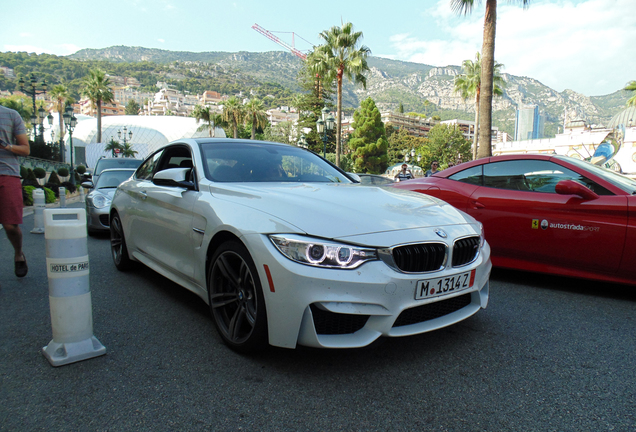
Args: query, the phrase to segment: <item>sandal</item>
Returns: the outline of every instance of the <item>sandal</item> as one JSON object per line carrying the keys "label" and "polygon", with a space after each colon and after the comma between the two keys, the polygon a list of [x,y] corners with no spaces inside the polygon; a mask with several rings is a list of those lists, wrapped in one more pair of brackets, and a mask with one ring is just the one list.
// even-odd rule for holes
{"label": "sandal", "polygon": [[15,275],[18,277],[23,277],[27,275],[28,271],[28,267],[25,255],[23,253],[22,256],[24,259],[24,261],[15,261]]}

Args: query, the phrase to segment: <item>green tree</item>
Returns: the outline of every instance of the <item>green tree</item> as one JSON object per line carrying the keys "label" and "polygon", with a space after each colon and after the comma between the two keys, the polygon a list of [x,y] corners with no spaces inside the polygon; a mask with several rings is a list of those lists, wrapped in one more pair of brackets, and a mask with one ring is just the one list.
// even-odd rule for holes
{"label": "green tree", "polygon": [[243,123],[244,115],[244,111],[243,106],[237,97],[233,96],[224,102],[223,109],[223,116],[224,120],[228,122],[231,126],[233,133],[233,137],[234,139],[238,138],[238,126]]}
{"label": "green tree", "polygon": [[341,27],[333,26],[330,30],[321,32],[319,36],[323,39],[324,44],[316,48],[315,62],[312,68],[314,72],[318,73],[324,81],[328,82],[335,79],[337,83],[337,105],[336,128],[336,166],[340,164],[342,128],[342,86],[344,77],[357,84],[361,84],[366,90],[366,78],[363,73],[370,70],[367,63],[367,58],[371,53],[370,49],[360,44],[363,37],[362,32],[354,32],[352,23],[344,23]]}
{"label": "green tree", "polygon": [[631,81],[623,90],[631,91],[634,93],[633,94],[629,100],[628,98],[627,105],[628,106],[636,106],[636,81]]}
{"label": "green tree", "polygon": [[113,138],[112,138],[104,148],[104,151],[110,151],[112,155],[112,157],[116,157],[116,150],[122,151],[123,149],[122,145],[118,141]]}
{"label": "green tree", "polygon": [[66,106],[75,102],[70,93],[68,87],[63,84],[57,84],[49,91],[49,95],[54,103],[54,108],[58,114],[59,130],[60,132],[59,137],[59,141],[62,142],[65,134],[65,127],[64,123],[63,116]]}
{"label": "green tree", "polygon": [[[481,58],[479,52],[475,55],[475,61],[467,60],[463,61],[463,74],[456,77],[454,85],[454,91],[460,94],[464,100],[473,97],[475,98],[475,131],[473,143],[473,159],[477,158],[479,122],[479,105],[480,101],[481,71]],[[500,72],[503,66],[502,64],[495,62],[493,74],[493,83],[494,81],[493,92],[496,95],[503,95],[502,88],[505,84]]]}
{"label": "green tree", "polygon": [[267,126],[268,122],[267,114],[264,108],[263,102],[256,98],[251,98],[248,102],[244,107],[245,119],[251,122],[251,139],[254,140],[256,133],[256,128],[263,128]]}
{"label": "green tree", "polygon": [[89,76],[83,80],[82,94],[89,99],[97,111],[97,131],[96,142],[101,143],[102,141],[102,118],[101,111],[102,103],[109,103],[114,101],[114,96],[110,88],[110,82],[103,71],[98,69],[89,70]]}
{"label": "green tree", "polygon": [[422,157],[421,166],[429,168],[432,161],[438,161],[441,167],[446,167],[450,164],[455,164],[460,159],[464,161],[469,160],[471,155],[471,143],[464,136],[460,128],[455,125],[439,124],[430,129],[427,141],[427,145],[422,153]]}
{"label": "green tree", "polygon": [[396,112],[400,113],[404,113],[404,107],[402,103],[403,102],[400,102],[398,107],[398,111]]}
{"label": "green tree", "polygon": [[196,105],[192,112],[191,116],[195,118],[198,124],[201,120],[205,123],[199,127],[196,131],[202,131],[207,129],[209,132],[209,136],[212,137],[214,129],[213,116],[214,115],[209,106]]}
{"label": "green tree", "polygon": [[388,158],[387,154],[388,144],[384,125],[381,120],[381,115],[374,101],[369,97],[361,103],[361,107],[354,112],[354,121],[352,125],[354,129],[348,144],[353,153],[353,160],[355,172],[379,174],[384,172],[388,165]]}
{"label": "green tree", "polygon": [[127,104],[125,110],[125,114],[128,115],[138,115],[140,111],[140,107],[138,103],[134,100],[130,99]]}
{"label": "green tree", "polygon": [[[492,123],[492,109],[493,87],[494,83],[493,79],[494,69],[497,3],[497,0],[486,0],[486,6],[484,22],[483,40],[481,54],[481,76],[479,114],[479,120],[482,126],[479,130],[479,143],[478,158],[487,157],[492,155],[491,135]],[[475,4],[480,2],[480,0],[450,0],[452,8],[458,12],[466,14],[471,12]],[[509,0],[523,3],[524,8],[529,5],[530,0]]]}
{"label": "green tree", "polygon": [[134,150],[132,144],[128,142],[126,142],[121,148],[120,154],[121,152],[122,157],[129,158],[134,158],[137,154],[138,152]]}
{"label": "green tree", "polygon": [[[412,148],[420,155],[424,153],[423,149],[427,142],[427,139],[423,137],[417,137],[409,135],[406,129],[400,128],[401,129],[387,131],[388,151],[387,149],[388,159],[388,164],[391,165],[403,162],[405,161],[405,156]],[[411,163],[415,163],[413,160]]]}

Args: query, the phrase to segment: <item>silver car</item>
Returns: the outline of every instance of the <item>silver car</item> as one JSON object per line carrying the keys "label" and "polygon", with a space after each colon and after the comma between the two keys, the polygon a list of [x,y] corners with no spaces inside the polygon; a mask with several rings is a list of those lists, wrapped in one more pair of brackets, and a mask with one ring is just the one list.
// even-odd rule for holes
{"label": "silver car", "polygon": [[95,184],[91,181],[82,182],[82,187],[93,189],[87,194],[85,202],[87,217],[87,230],[89,235],[99,232],[109,232],[109,211],[111,202],[116,188],[124,181],[131,177],[135,170],[131,168],[120,168],[116,169],[107,169],[102,171]]}

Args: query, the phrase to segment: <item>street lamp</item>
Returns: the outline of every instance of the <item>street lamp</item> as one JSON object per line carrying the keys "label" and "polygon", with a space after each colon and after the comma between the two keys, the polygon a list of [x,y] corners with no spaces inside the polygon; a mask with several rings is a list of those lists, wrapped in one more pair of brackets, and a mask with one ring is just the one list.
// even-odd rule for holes
{"label": "street lamp", "polygon": [[47,87],[46,79],[45,81],[44,79],[40,85],[42,89],[37,89],[37,80],[32,72],[29,79],[29,85],[32,90],[25,89],[25,80],[21,77],[19,81],[20,90],[24,93],[32,97],[33,109],[31,119],[33,127],[34,137],[34,142],[38,134],[37,135],[36,101],[36,97],[38,94],[42,94],[46,93]]}
{"label": "street lamp", "polygon": [[72,106],[67,106],[63,115],[64,123],[69,134],[70,149],[71,165],[71,180],[70,178],[71,184],[75,185],[75,181],[74,166],[73,157],[74,153],[73,148],[72,134],[75,127],[77,123],[77,119],[74,114]]}
{"label": "street lamp", "polygon": [[[128,132],[128,140],[127,137],[127,128],[125,125],[123,128],[123,137],[124,149],[128,141],[132,139],[133,132],[131,131]],[[120,140],[121,138],[122,140],[122,130],[118,130],[117,134]]]}
{"label": "street lamp", "polygon": [[320,119],[316,122],[318,134],[323,134],[322,138],[323,144],[323,158],[326,158],[326,144],[328,140],[328,131],[333,130],[335,122],[335,118],[329,113],[329,109],[326,107],[324,107],[321,112],[322,112],[322,119]]}

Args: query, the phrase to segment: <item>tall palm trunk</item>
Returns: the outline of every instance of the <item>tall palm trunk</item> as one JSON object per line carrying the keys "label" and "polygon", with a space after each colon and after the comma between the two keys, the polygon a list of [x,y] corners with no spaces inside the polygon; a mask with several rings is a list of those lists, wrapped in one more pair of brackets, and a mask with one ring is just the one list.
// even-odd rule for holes
{"label": "tall palm trunk", "polygon": [[473,140],[473,160],[477,159],[478,146],[479,140],[478,141],[479,135],[479,114],[480,92],[479,86],[476,91],[475,98],[475,111],[476,109],[475,118],[475,126]]}
{"label": "tall palm trunk", "polygon": [[337,116],[336,139],[336,166],[340,167],[341,141],[342,115],[342,89],[343,71],[342,67],[338,69],[337,76]]}
{"label": "tall palm trunk", "polygon": [[480,96],[479,113],[481,126],[479,130],[479,145],[478,157],[481,158],[492,156],[492,142],[491,138],[492,120],[493,77],[496,28],[496,18],[497,0],[487,0],[484,25],[483,44],[482,48]]}
{"label": "tall palm trunk", "polygon": [[96,107],[97,105],[97,143],[102,143],[102,128],[101,107],[101,100],[97,100]]}

